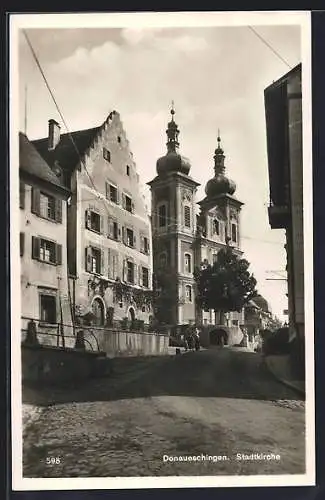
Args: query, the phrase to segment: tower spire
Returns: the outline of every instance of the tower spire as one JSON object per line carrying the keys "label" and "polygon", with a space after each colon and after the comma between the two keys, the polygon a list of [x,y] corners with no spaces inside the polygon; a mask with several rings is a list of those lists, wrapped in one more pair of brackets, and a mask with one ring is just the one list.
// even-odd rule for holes
{"label": "tower spire", "polygon": [[214,164],[215,175],[222,174],[224,174],[225,170],[225,166],[224,163],[225,157],[224,152],[221,146],[221,144],[220,129],[218,128],[217,144],[217,148],[215,151],[214,160],[215,166]]}
{"label": "tower spire", "polygon": [[178,127],[174,120],[175,110],[174,106],[174,102],[172,99],[170,114],[171,112],[171,120],[168,124],[167,131],[166,129],[167,139],[167,151],[170,152],[177,152],[179,145],[178,139],[179,131]]}

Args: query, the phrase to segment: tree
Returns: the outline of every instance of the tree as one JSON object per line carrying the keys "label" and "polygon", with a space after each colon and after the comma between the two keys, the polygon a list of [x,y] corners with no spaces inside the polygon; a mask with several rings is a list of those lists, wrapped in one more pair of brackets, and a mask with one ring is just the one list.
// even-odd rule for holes
{"label": "tree", "polygon": [[215,313],[220,312],[221,320],[221,324],[224,324],[224,313],[232,311],[241,311],[244,305],[257,295],[256,285],[257,283],[255,277],[250,273],[248,269],[250,265],[247,260],[239,257],[235,254],[230,246],[225,247],[227,248],[219,250],[216,261],[212,264],[202,265],[200,270],[197,268],[194,273],[197,289],[197,303],[200,308],[207,309],[213,309]]}

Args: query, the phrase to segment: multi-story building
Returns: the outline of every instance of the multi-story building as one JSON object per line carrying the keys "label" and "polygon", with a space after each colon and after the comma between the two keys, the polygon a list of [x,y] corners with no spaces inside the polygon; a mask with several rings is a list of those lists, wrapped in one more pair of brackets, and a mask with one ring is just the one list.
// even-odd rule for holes
{"label": "multi-story building", "polygon": [[42,331],[52,332],[55,336],[57,324],[71,325],[71,310],[68,292],[68,274],[66,244],[67,228],[67,200],[70,195],[69,191],[63,184],[61,178],[54,173],[37,151],[34,146],[23,133],[19,133],[19,166],[20,188],[20,254],[21,276],[21,305],[22,329],[25,330],[29,320],[33,319]]}
{"label": "multi-story building", "polygon": [[270,192],[269,221],[272,229],[285,229],[286,237],[289,327],[292,339],[295,335],[304,342],[304,255],[303,232],[303,172],[302,149],[302,102],[301,79],[301,66],[300,64],[264,90],[267,133],[267,143]]}
{"label": "multi-story building", "polygon": [[[153,267],[158,298],[157,304],[159,319],[166,323],[179,325],[193,322],[205,325],[221,323],[220,313],[215,315],[213,311],[203,311],[197,308],[195,297],[195,283],[193,275],[194,268],[204,262],[213,263],[219,250],[229,244],[233,246],[235,251],[240,255],[240,211],[243,204],[233,196],[236,188],[235,183],[226,177],[224,161],[225,157],[218,138],[218,146],[215,151],[214,162],[215,176],[206,184],[206,196],[199,204],[201,212],[197,215],[196,191],[199,185],[189,174],[191,166],[189,160],[179,154],[179,129],[174,120],[175,109],[171,109],[172,116],[167,128],[167,154],[158,159],[156,166],[157,175],[149,184],[152,195],[152,207]],[[239,325],[243,322],[243,314],[234,312],[227,315],[228,326]]]}
{"label": "multi-story building", "polygon": [[60,174],[71,191],[71,198],[68,210],[68,235],[67,242],[72,293],[76,317],[90,315],[97,326],[113,325],[114,320],[128,319],[133,322],[139,320],[148,323],[151,312],[152,267],[151,262],[151,233],[150,222],[135,163],[118,112],[112,111],[102,125],[98,127],[61,135],[59,124],[53,120],[49,120],[49,137],[34,141],[34,145],[53,170]]}

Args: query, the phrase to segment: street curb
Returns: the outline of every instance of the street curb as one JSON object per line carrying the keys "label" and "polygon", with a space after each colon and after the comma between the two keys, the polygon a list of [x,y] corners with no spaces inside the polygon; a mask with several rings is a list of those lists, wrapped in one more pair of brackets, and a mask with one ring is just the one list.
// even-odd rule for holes
{"label": "street curb", "polygon": [[302,390],[295,385],[284,379],[275,374],[275,373],[269,366],[266,360],[266,356],[264,355],[262,356],[263,360],[263,363],[266,368],[268,371],[275,379],[276,380],[286,386],[294,390],[300,395],[304,396],[305,398],[305,392],[306,391]]}

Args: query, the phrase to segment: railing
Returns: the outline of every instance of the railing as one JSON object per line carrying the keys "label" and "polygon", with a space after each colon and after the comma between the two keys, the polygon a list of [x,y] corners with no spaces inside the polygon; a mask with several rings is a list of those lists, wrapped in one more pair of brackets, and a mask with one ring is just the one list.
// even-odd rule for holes
{"label": "railing", "polygon": [[[44,335],[52,337],[55,336],[57,339],[57,347],[61,346],[60,345],[60,338],[62,342],[62,347],[65,347],[65,339],[73,338],[75,342],[78,335],[68,335],[64,333],[64,328],[68,328],[73,330],[74,332],[77,327],[79,331],[80,330],[86,329],[89,334],[93,337],[96,343],[97,348],[98,352],[100,349],[97,337],[94,334],[89,327],[82,325],[76,325],[61,323],[47,323],[39,319],[30,317],[22,316],[21,319],[28,321],[33,321],[38,324],[38,326],[42,330],[37,330],[36,334]],[[51,333],[43,329],[50,328],[56,329],[56,333]],[[90,342],[86,338],[83,342],[87,342],[90,346],[92,351],[94,350]],[[22,329],[21,332],[27,332],[27,329]]]}
{"label": "railing", "polygon": [[[99,335],[103,332],[118,336],[122,333],[131,334],[139,334],[145,336],[165,337],[169,336],[168,331],[152,331],[154,332],[132,330],[128,329],[112,327],[105,327],[90,325],[75,325],[63,323],[47,323],[37,318],[22,316],[21,319],[27,321],[34,321],[36,325],[36,337],[45,336],[50,338],[57,337],[56,347],[65,347],[65,340],[72,339],[76,342],[78,337],[78,331],[82,331],[89,336],[94,339],[96,345],[97,351],[101,351],[99,344],[98,339],[94,332],[95,331]],[[94,352],[94,349],[91,342],[83,336],[83,342],[87,343]],[[71,329],[74,333],[77,329],[77,334],[69,335],[64,332],[65,329]],[[28,330],[25,328],[20,329],[23,333],[27,333]],[[55,333],[49,332],[48,329],[56,329]]]}
{"label": "railing", "polygon": [[[36,333],[39,334],[51,337],[57,337],[57,333],[51,333],[42,331]],[[87,343],[90,347],[92,351],[94,351],[93,347],[90,342],[86,339],[83,339],[83,341]],[[76,340],[76,336],[66,335],[64,335],[65,340],[66,339],[71,338],[75,340]],[[64,345],[60,346],[60,344],[61,343],[57,342],[57,347],[65,347]],[[27,330],[25,329],[20,330],[24,333],[27,333]],[[99,351],[100,351],[99,347],[98,350]],[[61,339],[62,341],[62,336]],[[98,346],[98,343],[97,344]]]}

